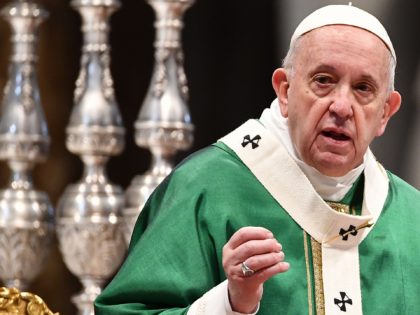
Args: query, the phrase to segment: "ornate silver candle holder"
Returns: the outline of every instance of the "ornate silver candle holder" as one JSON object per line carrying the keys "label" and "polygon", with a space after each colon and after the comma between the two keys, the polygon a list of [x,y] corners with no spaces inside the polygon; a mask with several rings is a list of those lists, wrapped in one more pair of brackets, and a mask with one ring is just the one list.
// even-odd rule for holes
{"label": "ornate silver candle holder", "polygon": [[6,160],[11,170],[11,179],[8,188],[0,191],[0,277],[7,286],[25,290],[29,284],[39,273],[43,267],[48,254],[53,234],[53,210],[48,197],[45,193],[34,189],[31,177],[31,172],[35,164],[44,161],[47,157],[49,146],[49,139],[48,130],[41,104],[35,66],[37,61],[36,49],[38,28],[48,13],[36,4],[28,1],[15,1],[2,9],[1,16],[11,25],[12,33],[12,52],[9,71],[9,78],[5,88],[0,117],[0,160]]}
{"label": "ornate silver candle holder", "polygon": [[103,284],[119,267],[126,253],[126,246],[121,225],[121,212],[124,205],[124,192],[120,187],[112,184],[108,181],[104,167],[109,157],[120,153],[124,147],[124,129],[120,113],[114,96],[113,83],[110,71],[110,48],[108,42],[109,25],[108,21],[110,16],[120,5],[119,0],[72,0],[72,6],[80,12],[83,22],[84,43],[80,74],[76,84],[74,106],[67,129],[67,147],[69,151],[80,156],[85,166],[83,178],[79,182],[68,187],[60,199],[57,209],[57,233],[62,254],[67,267],[79,278],[83,285],[83,291],[72,299],[79,309],[79,314],[93,314],[93,301],[100,292]]}
{"label": "ornate silver candle holder", "polygon": [[136,220],[147,199],[159,183],[169,174],[173,167],[172,158],[178,150],[187,150],[193,142],[193,128],[187,104],[188,96],[187,80],[183,67],[183,55],[181,43],[181,31],[183,27],[182,17],[185,11],[193,4],[194,0],[147,0],[156,12],[155,64],[150,85],[135,125],[135,141],[138,146],[149,149],[152,154],[152,161],[150,169],[143,175],[135,176],[126,192],[126,206],[124,210],[125,236],[128,243]]}

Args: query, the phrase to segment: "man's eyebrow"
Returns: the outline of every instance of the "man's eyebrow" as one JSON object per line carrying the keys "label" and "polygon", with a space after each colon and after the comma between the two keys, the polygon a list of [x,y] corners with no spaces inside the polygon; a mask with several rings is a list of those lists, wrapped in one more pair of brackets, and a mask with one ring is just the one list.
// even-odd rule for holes
{"label": "man's eyebrow", "polygon": [[310,71],[310,74],[311,76],[316,73],[321,71],[330,72],[336,72],[336,67],[333,66],[328,64],[320,64],[316,66]]}
{"label": "man's eyebrow", "polygon": [[314,69],[314,71],[324,70],[331,71],[335,71],[336,69],[337,68],[333,66],[328,64],[321,64],[317,66]]}
{"label": "man's eyebrow", "polygon": [[371,82],[375,85],[378,86],[378,80],[375,79],[372,75],[368,74],[363,74],[361,77],[362,81],[367,81]]}
{"label": "man's eyebrow", "polygon": [[[337,71],[337,69],[335,66],[328,64],[320,64],[318,65],[310,71],[310,75],[312,75],[320,71],[330,72],[334,72],[333,73]],[[370,74],[366,73],[362,73],[360,77],[360,80],[363,81],[367,81],[371,82],[376,85],[378,85],[378,81],[375,77]]]}

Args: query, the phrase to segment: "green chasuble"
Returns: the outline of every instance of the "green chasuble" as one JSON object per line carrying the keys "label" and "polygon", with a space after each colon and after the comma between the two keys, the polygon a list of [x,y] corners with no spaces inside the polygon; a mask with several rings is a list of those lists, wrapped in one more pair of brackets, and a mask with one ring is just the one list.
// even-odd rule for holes
{"label": "green chasuble", "polygon": [[[94,302],[96,315],[151,314],[187,314],[190,305],[208,291],[226,279],[222,264],[222,248],[235,231],[245,226],[259,226],[270,229],[282,246],[291,268],[287,272],[274,276],[265,283],[263,296],[258,313],[262,315],[285,314],[289,315],[316,314],[317,291],[315,287],[317,280],[314,271],[319,263],[312,250],[311,239],[272,196],[231,149],[219,142],[190,156],[175,169],[152,194],[140,215],[133,233],[127,258],[114,278]],[[405,315],[420,314],[420,192],[389,172],[389,190],[382,212],[372,230],[359,246],[360,278],[364,315],[392,314]],[[342,202],[360,209],[363,191],[364,179],[363,174]]]}

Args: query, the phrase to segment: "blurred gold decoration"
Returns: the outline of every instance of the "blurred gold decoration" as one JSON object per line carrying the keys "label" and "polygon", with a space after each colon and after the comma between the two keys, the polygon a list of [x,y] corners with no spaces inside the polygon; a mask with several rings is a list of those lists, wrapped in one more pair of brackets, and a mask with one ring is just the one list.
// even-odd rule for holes
{"label": "blurred gold decoration", "polygon": [[12,288],[0,287],[0,315],[12,314],[21,315],[59,315],[59,313],[54,313],[50,310],[42,299],[37,295],[27,292],[20,292],[17,288]]}

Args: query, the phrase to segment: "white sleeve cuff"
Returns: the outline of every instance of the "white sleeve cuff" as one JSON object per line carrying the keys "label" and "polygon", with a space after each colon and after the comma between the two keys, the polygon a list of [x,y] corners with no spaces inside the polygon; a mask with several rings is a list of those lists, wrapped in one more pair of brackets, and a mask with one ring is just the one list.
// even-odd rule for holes
{"label": "white sleeve cuff", "polygon": [[256,315],[259,309],[259,304],[257,310],[253,313],[249,314],[245,314],[232,311],[232,309],[229,301],[228,290],[228,281],[226,280],[221,283],[215,287],[208,291],[200,298],[194,302],[188,310],[187,315],[212,315],[216,314],[221,315]]}

